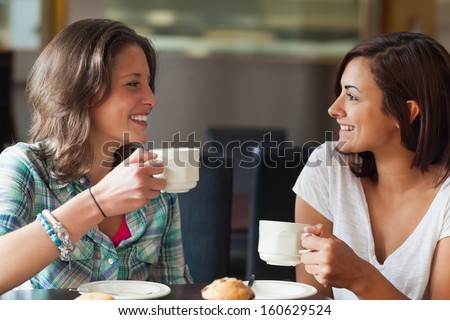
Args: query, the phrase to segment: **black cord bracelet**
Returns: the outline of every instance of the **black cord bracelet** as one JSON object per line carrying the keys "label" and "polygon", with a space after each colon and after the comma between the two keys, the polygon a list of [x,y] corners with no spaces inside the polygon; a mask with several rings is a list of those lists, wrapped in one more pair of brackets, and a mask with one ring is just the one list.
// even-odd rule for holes
{"label": "black cord bracelet", "polygon": [[87,188],[89,189],[89,192],[92,198],[99,210],[103,216],[104,218],[108,218],[107,217],[102,209],[96,200],[91,190],[91,187]]}

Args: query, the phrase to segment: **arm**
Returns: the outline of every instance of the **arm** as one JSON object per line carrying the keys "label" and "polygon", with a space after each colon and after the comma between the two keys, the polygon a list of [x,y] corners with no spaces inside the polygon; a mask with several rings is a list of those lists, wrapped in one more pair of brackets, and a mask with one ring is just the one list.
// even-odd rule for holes
{"label": "arm", "polygon": [[450,300],[450,290],[448,289],[450,282],[450,269],[448,266],[450,259],[450,237],[447,237],[440,240],[437,245],[435,251],[433,260],[431,268],[430,287],[430,298],[433,299]]}
{"label": "arm", "polygon": [[[0,236],[0,294],[9,290],[31,278],[59,256],[59,251],[38,221],[27,223],[34,215],[32,209],[36,200],[30,196],[23,187],[19,187],[25,171],[30,169],[25,165],[19,170],[14,170],[7,166],[3,171],[8,177],[2,176],[3,181],[7,179],[8,185],[2,184],[1,199],[4,220],[14,219],[21,222],[10,228],[0,230],[4,235]],[[164,180],[153,178],[153,174],[161,173],[164,168],[158,168],[142,163],[145,159],[135,151],[127,165],[123,164],[117,167],[102,179],[92,190],[98,202],[108,216],[113,216],[139,209],[150,199],[159,196],[159,191],[166,185]],[[67,230],[73,243],[77,242],[88,231],[102,221],[103,217],[91,197],[87,189],[73,198],[52,212],[55,217]],[[29,205],[21,206],[27,197]],[[4,227],[8,222],[4,222],[0,227]]]}
{"label": "arm", "polygon": [[332,296],[331,287],[345,288],[353,292],[360,299],[407,299],[407,297],[397,289],[374,267],[368,262],[358,257],[350,247],[342,241],[331,234],[328,230],[332,230],[332,223],[304,201],[301,197],[297,197],[296,204],[296,222],[308,223],[313,226],[304,230],[312,234],[303,240],[302,244],[305,248],[313,250],[311,252],[302,254],[302,264],[297,266],[297,281],[309,284],[317,288],[319,292],[330,297]]}
{"label": "arm", "polygon": [[[32,277],[44,268],[59,256],[59,251],[42,226],[37,220],[24,227],[6,234],[0,237],[0,294],[5,292],[19,285]],[[53,212],[55,216],[65,216],[64,226],[69,226],[69,218],[77,222],[68,228],[72,242],[77,242],[83,234],[102,220],[101,214],[99,214],[88,193],[83,192],[73,199]],[[83,215],[78,214],[82,211]]]}

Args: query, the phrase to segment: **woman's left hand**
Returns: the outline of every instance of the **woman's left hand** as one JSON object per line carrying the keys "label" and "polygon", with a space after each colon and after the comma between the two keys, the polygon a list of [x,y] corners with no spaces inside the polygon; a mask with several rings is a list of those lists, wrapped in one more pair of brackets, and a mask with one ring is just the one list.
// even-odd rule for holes
{"label": "woman's left hand", "polygon": [[326,287],[328,286],[351,289],[363,277],[365,261],[358,257],[354,251],[344,242],[333,235],[320,224],[304,228],[310,235],[305,237],[302,242],[303,247],[312,251],[308,252],[302,254],[301,261],[305,266],[305,271],[314,276],[319,283]]}

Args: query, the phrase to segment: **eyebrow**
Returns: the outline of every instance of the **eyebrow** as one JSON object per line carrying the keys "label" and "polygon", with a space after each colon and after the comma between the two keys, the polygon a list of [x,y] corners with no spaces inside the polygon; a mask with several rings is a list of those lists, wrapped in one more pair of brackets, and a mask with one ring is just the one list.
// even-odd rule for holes
{"label": "eyebrow", "polygon": [[360,91],[356,86],[350,85],[345,85],[344,88],[347,89],[353,88],[357,90],[359,92]]}
{"label": "eyebrow", "polygon": [[134,76],[141,77],[142,75],[141,73],[137,72],[133,72],[123,75],[123,77],[127,77]]}
{"label": "eyebrow", "polygon": [[[130,77],[130,76],[143,77],[143,74],[138,72],[133,72],[128,74],[127,74],[123,76],[123,78]],[[148,81],[150,81],[151,77],[150,75],[148,78]]]}

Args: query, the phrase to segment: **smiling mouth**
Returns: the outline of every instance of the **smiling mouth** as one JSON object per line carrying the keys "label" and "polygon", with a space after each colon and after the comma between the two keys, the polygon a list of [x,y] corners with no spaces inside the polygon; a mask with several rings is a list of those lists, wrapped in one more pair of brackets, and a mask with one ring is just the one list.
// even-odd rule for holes
{"label": "smiling mouth", "polygon": [[355,126],[347,125],[340,125],[340,129],[341,131],[345,131],[349,132],[354,130],[355,128]]}
{"label": "smiling mouth", "polygon": [[147,122],[147,120],[148,116],[146,115],[131,115],[130,118],[132,120],[142,122]]}

